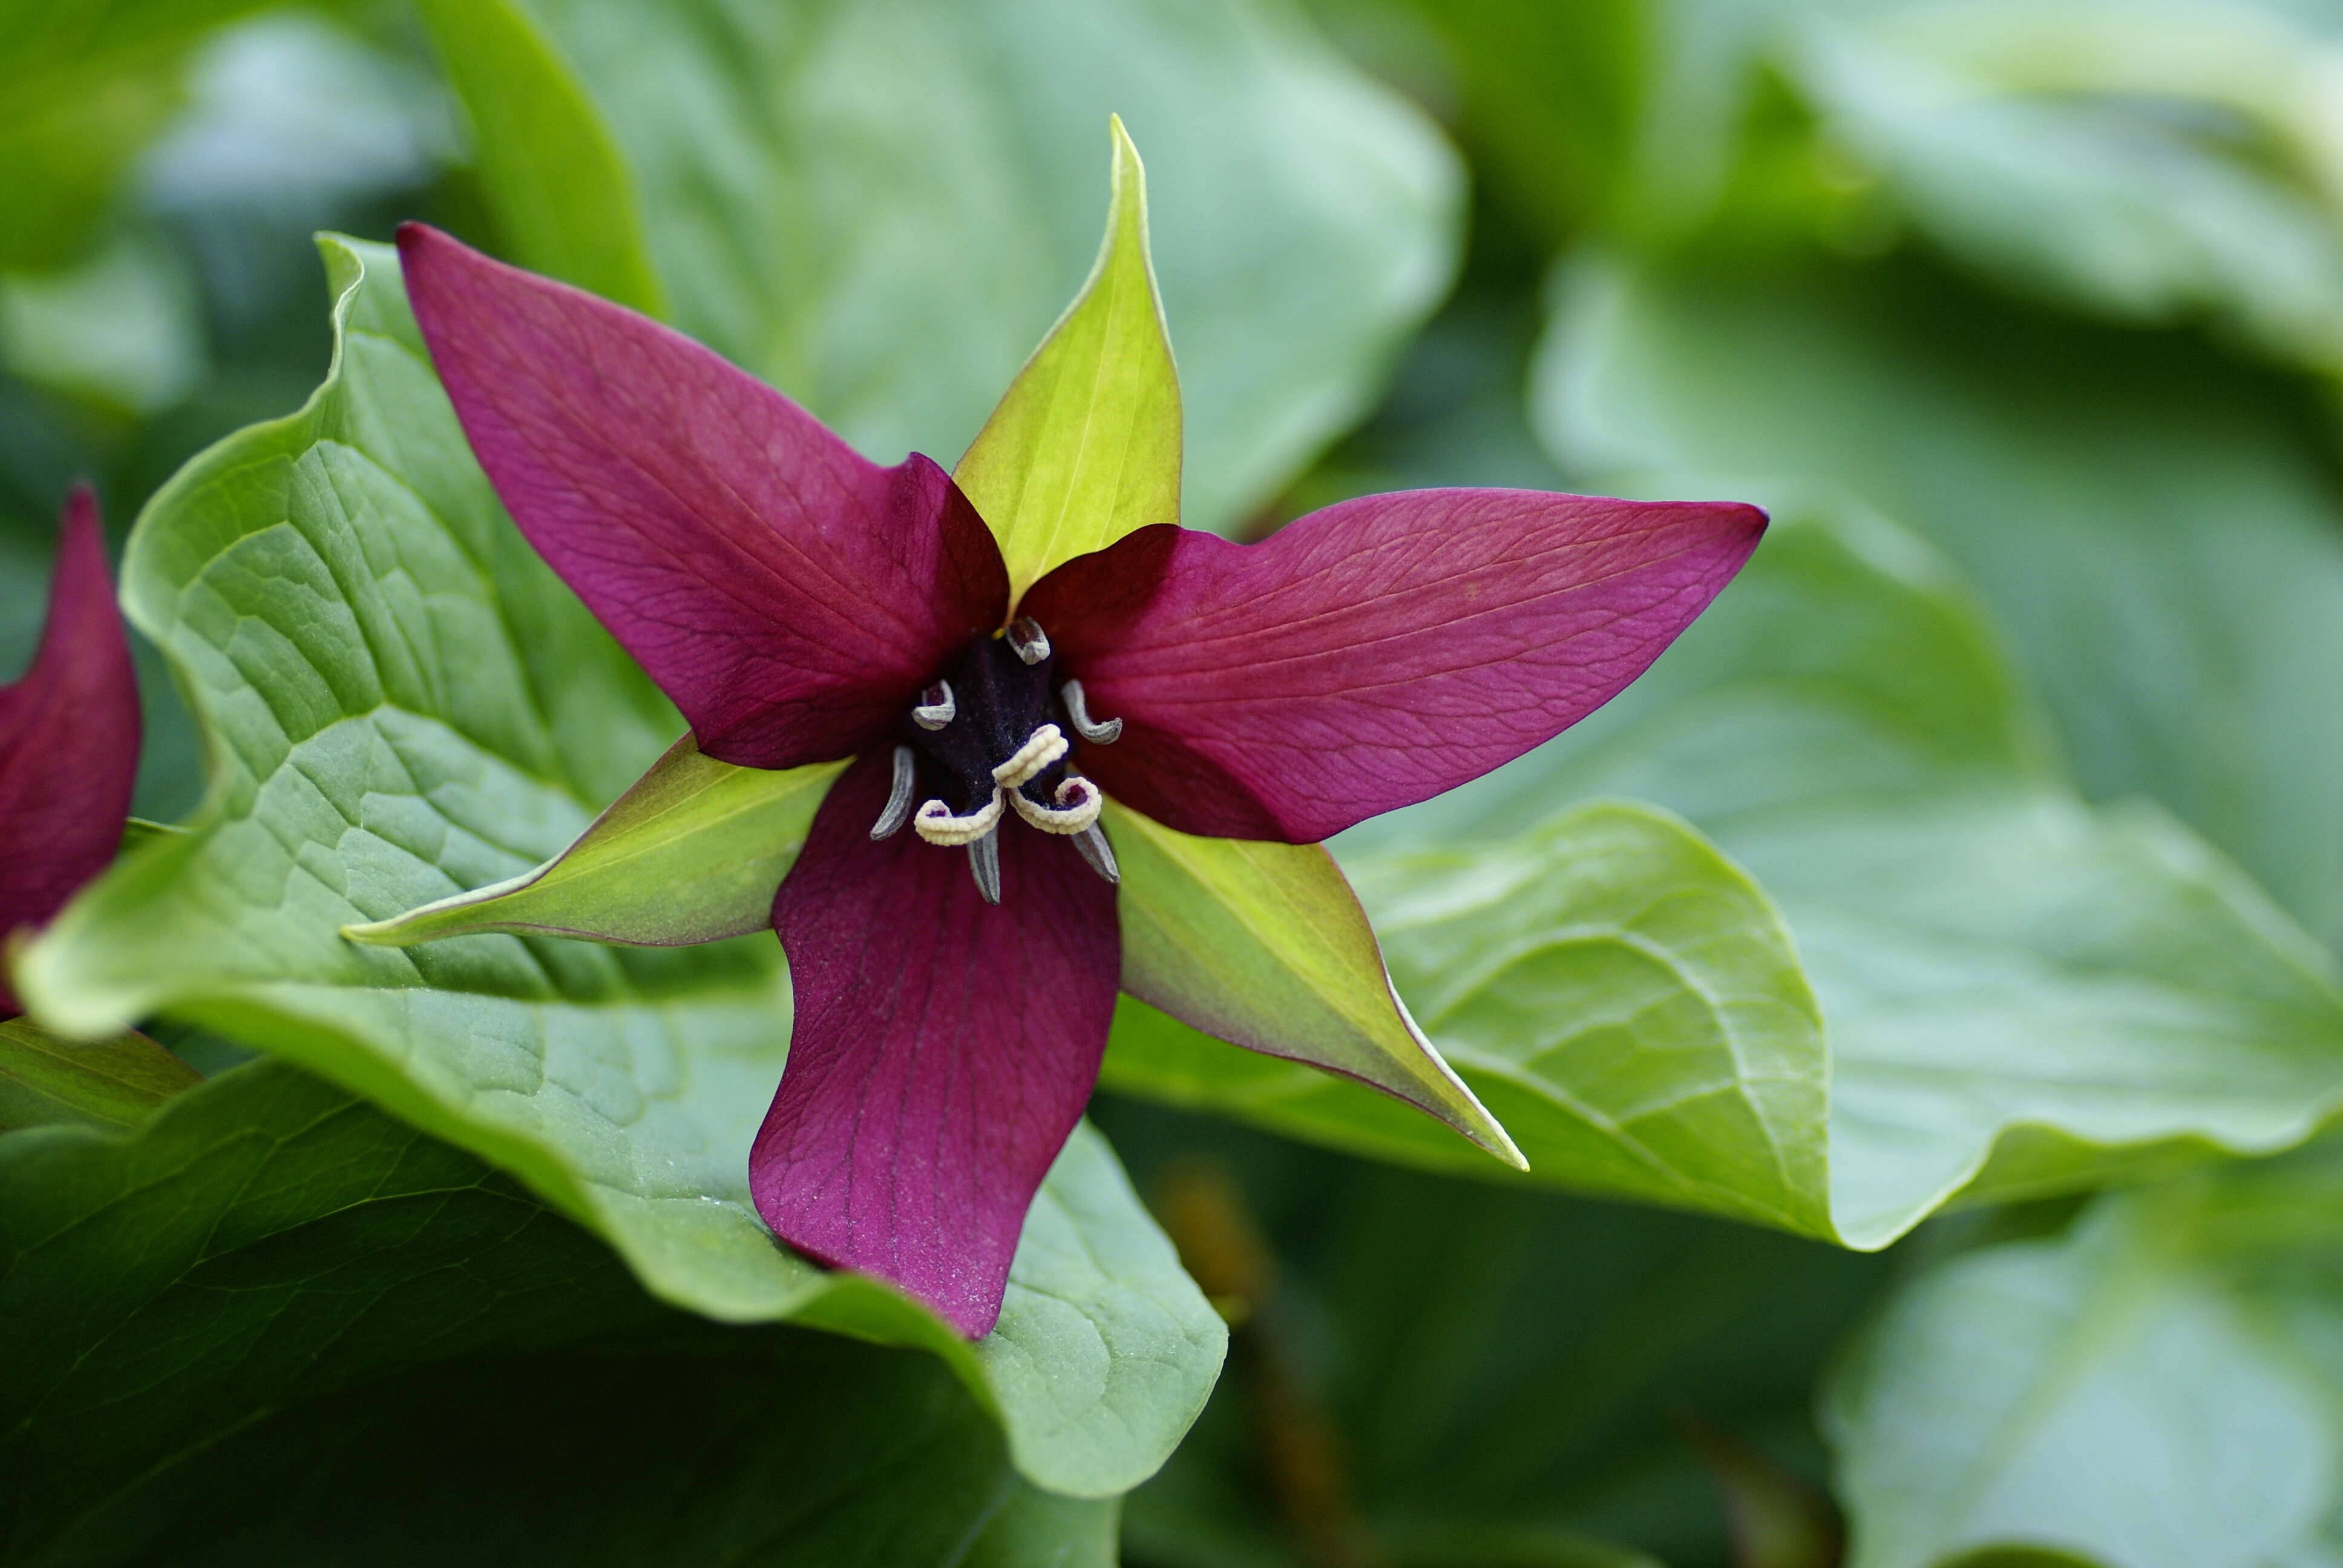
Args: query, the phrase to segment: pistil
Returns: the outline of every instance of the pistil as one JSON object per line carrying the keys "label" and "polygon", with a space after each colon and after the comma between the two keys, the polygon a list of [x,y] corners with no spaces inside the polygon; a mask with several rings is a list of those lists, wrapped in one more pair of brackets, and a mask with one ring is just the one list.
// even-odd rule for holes
{"label": "pistil", "polygon": [[[1080,681],[1053,682],[1053,653],[1045,631],[1030,618],[1019,617],[998,636],[980,638],[964,648],[946,671],[920,693],[894,756],[894,775],[887,805],[870,832],[875,840],[890,837],[908,823],[929,844],[969,849],[972,875],[989,903],[1000,900],[998,828],[1009,809],[1034,829],[1071,839],[1087,863],[1108,882],[1120,881],[1112,849],[1097,825],[1104,798],[1094,783],[1068,769],[1069,728],[1090,744],[1109,745],[1121,734],[1121,719],[1097,720],[1090,714]],[[923,778],[942,787],[913,809]]]}

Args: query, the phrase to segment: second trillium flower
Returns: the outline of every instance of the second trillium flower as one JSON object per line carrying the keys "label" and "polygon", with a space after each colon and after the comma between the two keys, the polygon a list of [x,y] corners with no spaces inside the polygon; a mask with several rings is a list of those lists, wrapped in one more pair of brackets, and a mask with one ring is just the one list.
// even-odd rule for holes
{"label": "second trillium flower", "polygon": [[1140,166],[1118,125],[1109,237],[1090,281],[951,475],[918,454],[891,468],[869,463],[788,398],[659,324],[410,225],[399,236],[407,287],[438,372],[482,465],[524,534],[684,713],[692,732],[561,859],[526,877],[350,934],[386,942],[504,929],[662,943],[729,935],[769,920],[787,955],[796,1010],[785,1072],[751,1154],[750,1188],[766,1222],[803,1253],[895,1282],[972,1336],[994,1324],[1027,1206],[1089,1099],[1121,989],[1223,1039],[1363,1079],[1519,1163],[1507,1137],[1405,1019],[1355,901],[1318,841],[1360,820],[1458,786],[1548,739],[1631,682],[1739,569],[1765,526],[1747,506],[1640,503],[1525,491],[1458,488],[1369,497],[1328,508],[1251,547],[1178,527],[1179,396],[1147,260]]}

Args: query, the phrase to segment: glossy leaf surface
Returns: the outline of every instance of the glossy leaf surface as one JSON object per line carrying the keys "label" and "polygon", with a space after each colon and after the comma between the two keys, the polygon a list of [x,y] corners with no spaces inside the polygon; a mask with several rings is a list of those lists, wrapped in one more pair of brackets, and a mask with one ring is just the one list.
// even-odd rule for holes
{"label": "glossy leaf surface", "polygon": [[599,1241],[478,1161],[283,1063],[256,1062],[182,1096],[136,1134],[111,1139],[80,1128],[46,1128],[0,1136],[1,1556],[13,1563],[412,1563],[419,1551],[447,1563],[860,1562],[893,1568],[949,1568],[1007,1512],[1041,1555],[1083,1543],[1101,1503],[1035,1509],[984,1409],[930,1358],[784,1328],[716,1326],[657,1304]]}
{"label": "glossy leaf surface", "polygon": [[93,1035],[157,1009],[301,1062],[507,1169],[610,1241],[656,1295],[719,1319],[799,1321],[933,1350],[1001,1412],[1021,1467],[1063,1492],[1112,1493],[1152,1468],[1185,1428],[1218,1367],[1221,1331],[1095,1140],[1078,1139],[1032,1211],[1000,1330],[978,1347],[880,1285],[820,1271],[775,1246],[748,1202],[748,1150],[786,1051],[788,989],[770,937],[667,955],[489,934],[404,950],[348,943],[338,930],[501,879],[559,851],[680,727],[672,711],[537,560],[498,508],[427,367],[387,249],[327,240],[344,338],[339,364],[303,412],[241,433],[182,473],[146,510],[125,567],[129,612],[194,691],[219,766],[195,832],[149,844],[100,879],[25,960],[21,976],[38,1018]]}

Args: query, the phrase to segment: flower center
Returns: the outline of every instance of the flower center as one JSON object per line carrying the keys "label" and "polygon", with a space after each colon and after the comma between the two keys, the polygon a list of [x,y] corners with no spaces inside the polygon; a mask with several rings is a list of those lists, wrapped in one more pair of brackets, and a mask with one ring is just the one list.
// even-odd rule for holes
{"label": "flower center", "polygon": [[908,821],[931,845],[968,848],[978,888],[989,902],[1000,901],[998,829],[1009,809],[1041,831],[1071,837],[1089,865],[1111,883],[1120,879],[1111,850],[1096,824],[1103,800],[1094,783],[1068,767],[1068,728],[1096,745],[1110,743],[1121,734],[1121,719],[1095,722],[1088,712],[1079,681],[1055,682],[1054,658],[1047,636],[1031,618],[1020,617],[1001,634],[978,638],[960,651],[939,678],[925,689],[907,717],[904,741],[894,749],[894,783],[887,807],[870,832],[873,839],[889,838]]}

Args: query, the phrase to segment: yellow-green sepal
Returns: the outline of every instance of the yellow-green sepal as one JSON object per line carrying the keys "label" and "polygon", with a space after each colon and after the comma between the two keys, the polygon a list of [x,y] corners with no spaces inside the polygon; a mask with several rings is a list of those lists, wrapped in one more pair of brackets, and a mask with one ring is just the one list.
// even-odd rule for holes
{"label": "yellow-green sepal", "polygon": [[631,946],[680,946],[741,935],[768,927],[775,894],[797,856],[820,802],[845,764],[837,761],[780,771],[738,768],[702,755],[688,733],[558,857],[516,878],[419,907],[390,920],[342,927],[343,936],[366,944],[403,947],[458,936],[493,932],[569,937]]}
{"label": "yellow-green sepal", "polygon": [[1182,431],[1179,384],[1148,249],[1144,168],[1119,117],[1110,120],[1111,162],[1110,210],[1105,239],[1082,289],[1018,375],[959,464],[953,477],[993,530],[1008,566],[1012,599],[1063,561],[1101,549],[1141,526],[1179,522]]}
{"label": "yellow-green sepal", "polygon": [[1511,1137],[1418,1030],[1393,988],[1377,940],[1342,872],[1322,847],[1197,837],[1179,832],[1110,799],[1103,817],[1122,873],[1118,908],[1122,940],[1121,988],[1131,996],[1208,1034],[1265,1054],[1298,1060],[1358,1080],[1425,1111],[1506,1163],[1527,1169]]}

